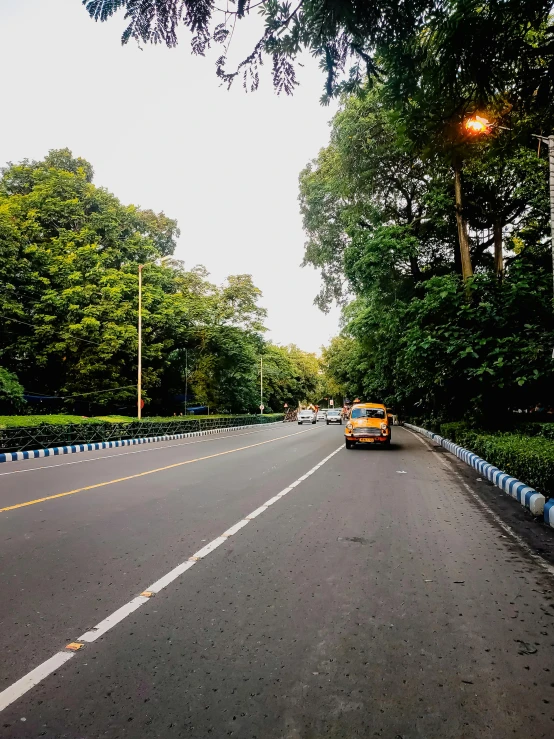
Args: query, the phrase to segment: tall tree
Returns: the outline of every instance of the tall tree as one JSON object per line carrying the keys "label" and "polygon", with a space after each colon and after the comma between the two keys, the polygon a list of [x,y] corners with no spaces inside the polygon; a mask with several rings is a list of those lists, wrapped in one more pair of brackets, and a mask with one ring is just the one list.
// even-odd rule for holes
{"label": "tall tree", "polygon": [[[467,164],[460,176],[465,192],[463,218],[467,226],[474,278],[466,274],[465,290],[461,288],[459,252],[457,248],[451,152],[448,145],[430,157],[388,98],[386,86],[373,86],[366,96],[345,99],[343,108],[333,121],[331,143],[300,176],[300,199],[307,235],[305,262],[322,268],[323,288],[318,300],[325,307],[335,295],[354,300],[344,309],[344,335],[325,352],[329,374],[350,393],[391,402],[419,412],[460,415],[472,409],[476,414],[496,406],[499,414],[515,403],[522,405],[552,398],[552,322],[548,228],[547,170],[545,161],[537,158],[536,149],[525,148],[518,130],[472,142],[466,140],[459,144]],[[497,279],[501,257],[505,264],[505,282],[500,285]],[[342,358],[340,362],[331,361],[333,350]],[[499,222],[503,244],[497,244]],[[514,114],[516,124],[528,122]],[[525,367],[516,358],[526,356]]]}
{"label": "tall tree", "polygon": [[172,396],[188,394],[216,409],[236,411],[254,410],[259,403],[257,365],[264,348],[263,334],[266,311],[259,304],[261,293],[249,275],[233,275],[221,287],[210,283],[206,270],[200,266],[187,272],[178,260],[170,259],[161,264],[157,258],[173,254],[179,232],[176,222],[164,215],[121,204],[116,197],[93,184],[92,165],[65,150],[51,151],[43,161],[7,165],[0,179],[0,240],[3,248],[0,263],[0,359],[6,369],[5,386],[18,387],[9,371],[16,371],[27,394],[66,398],[67,405],[86,400],[97,408],[134,407],[137,366],[138,265],[143,263],[143,385],[149,410],[162,411],[172,407]]}
{"label": "tall tree", "polygon": [[[326,77],[325,95],[330,96],[341,90],[354,90],[362,85],[366,76],[377,78],[385,65],[396,86],[410,95],[410,71],[420,69],[423,76],[436,78],[445,98],[458,98],[459,90],[468,91],[482,100],[493,97],[508,84],[528,93],[534,89],[542,103],[552,100],[554,49],[552,42],[551,3],[546,0],[508,0],[500,4],[494,0],[455,0],[447,4],[436,0],[412,0],[402,3],[390,0],[368,3],[364,0],[301,0],[297,3],[241,0],[231,9],[222,9],[210,2],[191,0],[82,0],[92,18],[104,22],[119,11],[124,12],[127,23],[121,42],[134,39],[140,43],[164,43],[170,47],[177,45],[180,27],[186,27],[192,36],[192,53],[204,55],[211,43],[222,47],[216,66],[218,76],[229,84],[238,76],[249,89],[259,85],[259,69],[267,55],[272,61],[273,84],[278,91],[292,92],[296,85],[295,62],[304,49],[318,59]],[[264,29],[250,52],[233,72],[226,69],[229,46],[237,22],[249,20],[254,10],[263,17]],[[514,75],[515,64],[521,74]]]}

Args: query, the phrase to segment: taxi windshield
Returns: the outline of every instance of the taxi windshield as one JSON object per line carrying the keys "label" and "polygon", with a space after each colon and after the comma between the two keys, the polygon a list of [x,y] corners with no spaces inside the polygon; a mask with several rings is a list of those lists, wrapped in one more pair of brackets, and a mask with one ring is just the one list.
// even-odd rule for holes
{"label": "taxi windshield", "polygon": [[378,408],[355,408],[352,410],[351,417],[352,419],[361,418],[372,418],[383,419],[385,416],[385,410]]}

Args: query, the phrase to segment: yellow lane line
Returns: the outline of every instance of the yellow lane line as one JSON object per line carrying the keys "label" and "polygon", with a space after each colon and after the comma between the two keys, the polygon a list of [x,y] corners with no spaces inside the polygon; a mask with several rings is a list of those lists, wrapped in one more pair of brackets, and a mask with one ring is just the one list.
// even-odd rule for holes
{"label": "yellow lane line", "polygon": [[189,464],[229,454],[274,442],[300,434],[308,432],[306,431],[299,431],[294,433],[250,445],[205,456],[190,460],[180,462],[131,475],[79,488],[69,491],[44,497],[10,506],[2,508],[0,508],[0,513],[5,512],[59,498],[125,481],[156,473]]}

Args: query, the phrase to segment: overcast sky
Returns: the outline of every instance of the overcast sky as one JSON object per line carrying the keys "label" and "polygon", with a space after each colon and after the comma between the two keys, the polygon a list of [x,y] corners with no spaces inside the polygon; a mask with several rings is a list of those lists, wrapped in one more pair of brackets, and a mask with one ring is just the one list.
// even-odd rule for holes
{"label": "overcast sky", "polygon": [[[141,51],[133,42],[122,48],[119,40],[124,19],[96,25],[78,0],[0,0],[0,67],[2,71],[0,130],[0,164],[25,158],[41,159],[49,149],[67,147],[93,164],[96,184],[106,187],[123,202],[161,211],[178,220],[181,234],[176,255],[190,267],[201,262],[209,269],[213,281],[222,282],[228,274],[249,273],[263,292],[263,304],[268,310],[269,338],[278,343],[293,343],[314,352],[338,331],[338,310],[324,316],[312,303],[319,286],[319,275],[311,268],[301,268],[304,240],[297,198],[299,172],[328,140],[332,110],[318,104],[324,79],[310,57],[298,74],[302,85],[293,97],[276,96],[267,78],[258,93],[245,94],[239,84],[229,92],[216,81],[212,54],[208,60],[191,56],[186,31],[178,48],[149,47]],[[245,24],[233,40],[232,54],[238,56],[250,46]]]}

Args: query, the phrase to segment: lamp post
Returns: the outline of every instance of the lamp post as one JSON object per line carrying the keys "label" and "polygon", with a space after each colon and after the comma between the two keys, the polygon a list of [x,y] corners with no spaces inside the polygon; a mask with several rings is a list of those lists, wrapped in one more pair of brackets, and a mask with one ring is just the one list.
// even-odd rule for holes
{"label": "lamp post", "polygon": [[[553,295],[554,293],[554,134],[547,137],[533,134],[534,137],[539,139],[540,141],[548,144],[549,160],[549,185],[550,207],[551,244],[553,275]],[[553,359],[554,357],[554,350],[553,352]]]}
{"label": "lamp post", "polygon": [[[142,271],[146,264],[138,264],[138,352],[137,385],[137,414],[138,420],[141,420],[142,414],[142,406],[143,402],[141,397],[142,393]],[[171,258],[167,256],[154,261],[155,264],[163,265],[166,260]]]}
{"label": "lamp post", "polygon": [[188,385],[188,351],[189,350],[185,349],[185,417],[187,414],[187,405]]}
{"label": "lamp post", "polygon": [[264,406],[263,405],[263,354],[260,358],[260,414],[263,415]]}
{"label": "lamp post", "polygon": [[[549,188],[550,210],[551,244],[551,248],[553,275],[553,297],[554,295],[554,134],[547,137],[535,134],[531,135],[548,145],[549,159]],[[498,128],[504,130],[510,130],[509,128],[489,122],[485,117],[475,116],[466,120],[464,125],[467,131],[473,134],[487,134],[491,132],[493,128]],[[554,359],[554,349],[551,357]]]}
{"label": "lamp post", "polygon": [[142,391],[142,312],[142,272],[144,265],[139,263],[138,274],[138,366],[137,389],[137,414],[138,420],[141,420],[142,403],[142,399],[141,395]]}

